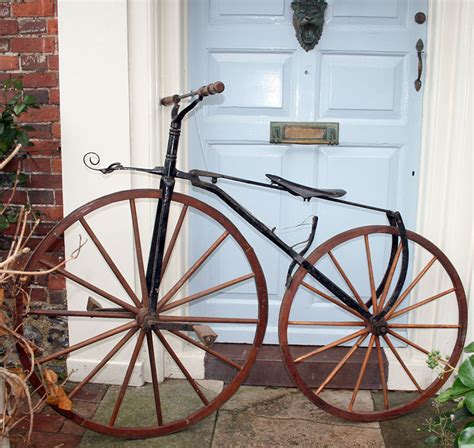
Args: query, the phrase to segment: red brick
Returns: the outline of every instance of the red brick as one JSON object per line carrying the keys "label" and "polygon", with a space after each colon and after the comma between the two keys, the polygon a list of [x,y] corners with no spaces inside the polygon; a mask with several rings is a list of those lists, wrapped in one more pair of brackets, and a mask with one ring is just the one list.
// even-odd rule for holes
{"label": "red brick", "polygon": [[29,190],[28,192],[29,202],[32,204],[54,204],[55,201],[54,192],[53,190]]}
{"label": "red brick", "polygon": [[[53,433],[58,432],[63,425],[65,418],[59,415],[43,414],[35,414],[33,420],[33,430],[36,431],[48,432]],[[29,420],[25,420],[20,422],[16,429],[27,430],[29,427]]]}
{"label": "red brick", "polygon": [[14,35],[18,33],[18,23],[16,20],[10,19],[2,19],[0,22],[0,35]]}
{"label": "red brick", "polygon": [[19,67],[18,61],[18,57],[16,56],[0,56],[0,70],[17,70]]}
{"label": "red brick", "polygon": [[59,139],[61,135],[61,132],[60,123],[57,122],[52,124],[52,134],[54,138],[58,138]]}
{"label": "red brick", "polygon": [[55,37],[24,37],[20,38],[11,38],[11,52],[23,52],[32,53],[36,52],[49,53],[53,53],[55,50]]}
{"label": "red brick", "polygon": [[53,159],[51,159],[51,172],[54,173],[61,173],[62,171],[62,163],[61,159],[57,158]]}
{"label": "red brick", "polygon": [[4,2],[0,3],[0,17],[5,18],[3,17],[8,17],[10,14],[10,7],[9,3],[5,3]]}
{"label": "red brick", "polygon": [[59,107],[52,105],[46,105],[38,109],[29,109],[27,113],[21,116],[22,122],[27,123],[49,122],[53,122],[59,120]]}
{"label": "red brick", "polygon": [[40,213],[41,213],[40,217],[41,221],[47,222],[50,221],[58,221],[62,219],[63,217],[63,208],[60,206],[39,206],[37,205],[33,208]]}
{"label": "red brick", "polygon": [[57,35],[58,33],[58,22],[57,18],[52,18],[54,19],[48,19],[47,26],[48,33],[51,34]]}
{"label": "red brick", "polygon": [[82,427],[70,420],[66,420],[64,423],[63,427],[61,429],[61,433],[66,434],[72,434],[80,436],[83,435],[86,430],[86,428]]}
{"label": "red brick", "polygon": [[60,152],[60,143],[56,141],[44,140],[34,140],[34,144],[35,146],[28,148],[28,152],[35,155],[57,157]]}
{"label": "red brick", "polygon": [[33,188],[62,189],[62,179],[61,175],[53,174],[47,175],[49,174],[32,174],[29,182],[27,187]]}
{"label": "red brick", "polygon": [[19,19],[19,30],[20,34],[46,33],[47,27],[47,23],[45,19],[32,19],[29,18],[25,19]]}
{"label": "red brick", "polygon": [[64,290],[66,287],[66,282],[65,277],[64,277],[60,275],[54,275],[52,274],[48,276],[48,288],[51,290]]}
{"label": "red brick", "polygon": [[20,54],[20,58],[22,70],[47,70],[48,66],[47,56],[43,54],[39,53],[40,54]]}
{"label": "red brick", "polygon": [[52,56],[48,56],[48,68],[51,70],[59,70],[59,64],[58,55],[50,55]]}
{"label": "red brick", "polygon": [[57,87],[58,83],[57,78],[57,73],[30,73],[22,76],[22,79],[25,87]]}
{"label": "red brick", "polygon": [[[42,124],[40,125],[36,124],[33,126],[34,130],[29,132],[30,139],[47,139],[51,138],[52,134],[51,133],[51,125],[49,124]],[[33,142],[35,146],[31,148],[28,149],[29,153],[32,149],[34,151],[39,143],[40,142],[33,141]]]}
{"label": "red brick", "polygon": [[12,5],[12,15],[19,17],[34,17],[38,16],[45,17],[54,15],[54,0],[33,0],[35,1],[24,3],[16,3]]}
{"label": "red brick", "polygon": [[51,163],[49,158],[29,158],[24,161],[24,170],[30,173],[51,173]]}
{"label": "red brick", "polygon": [[31,442],[31,446],[36,448],[43,447],[53,447],[70,448],[74,448],[78,447],[81,441],[81,436],[73,434],[50,433],[42,432],[38,432],[34,431],[32,435]]}
{"label": "red brick", "polygon": [[92,383],[88,383],[85,387],[80,390],[80,391],[75,397],[76,400],[80,400],[88,402],[100,403],[109,388],[109,386],[105,384]]}
{"label": "red brick", "polygon": [[32,301],[45,301],[46,299],[46,292],[44,288],[31,288],[29,292],[30,296]]}
{"label": "red brick", "polygon": [[27,199],[26,192],[24,191],[20,191],[16,190],[12,197],[12,191],[7,191],[0,195],[0,196],[2,203],[4,203],[8,201],[10,201],[14,204],[25,204],[27,203]]}
{"label": "red brick", "polygon": [[39,104],[48,104],[49,102],[49,90],[47,89],[25,89],[24,91],[25,95],[30,95],[35,96],[38,105]]}
{"label": "red brick", "polygon": [[9,51],[9,47],[10,43],[9,39],[0,39],[0,52],[5,52]]}
{"label": "red brick", "polygon": [[58,205],[63,205],[63,192],[59,190],[58,190],[56,191],[55,192],[55,203]]}
{"label": "red brick", "polygon": [[51,89],[49,92],[49,100],[50,104],[59,104],[60,100],[60,94],[59,89]]}

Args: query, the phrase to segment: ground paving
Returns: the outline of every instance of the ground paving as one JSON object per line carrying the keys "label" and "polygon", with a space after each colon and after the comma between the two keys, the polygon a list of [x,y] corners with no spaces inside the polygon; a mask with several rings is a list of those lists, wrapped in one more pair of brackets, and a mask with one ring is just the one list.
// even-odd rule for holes
{"label": "ground paving", "polygon": [[[390,422],[374,423],[357,423],[341,420],[322,411],[311,403],[295,389],[243,386],[219,411],[184,431],[163,437],[143,440],[122,440],[88,431],[63,418],[48,407],[36,416],[33,437],[31,446],[45,448],[86,448],[90,447],[99,448],[158,447],[162,448],[273,447],[319,447],[323,448],[370,447],[378,448],[421,447],[424,435],[415,431],[432,412],[430,404],[415,413]],[[91,384],[83,389],[74,404],[84,414],[100,420],[110,415],[117,388]],[[148,401],[153,395],[149,385],[143,388],[130,389],[127,393],[127,411],[120,415],[120,424],[142,424],[150,413]],[[163,393],[174,397],[173,406],[163,410],[169,416],[173,413],[179,414],[181,405],[195,399],[192,390],[186,389],[186,382],[174,381],[163,388]],[[360,405],[368,409],[380,405],[381,399],[378,394],[360,391]],[[348,402],[350,395],[347,391],[326,391],[342,403]],[[22,425],[16,433],[13,447],[21,447],[21,436],[25,433],[26,425]],[[211,391],[216,384],[204,384]],[[397,400],[397,394],[392,395]]]}

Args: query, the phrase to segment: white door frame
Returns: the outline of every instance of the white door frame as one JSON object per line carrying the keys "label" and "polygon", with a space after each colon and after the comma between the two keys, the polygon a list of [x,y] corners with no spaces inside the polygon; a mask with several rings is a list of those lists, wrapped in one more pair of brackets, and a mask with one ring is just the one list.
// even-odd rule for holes
{"label": "white door frame", "polygon": [[[81,158],[86,150],[99,152],[105,162],[119,161],[142,166],[154,166],[162,162],[163,154],[159,149],[166,147],[169,110],[159,106],[160,96],[187,90],[187,0],[58,0],[63,180],[65,214],[88,200],[119,189],[151,186],[154,181],[147,176],[115,176],[105,179],[82,168]],[[430,0],[424,101],[419,205],[417,230],[440,246],[454,262],[469,292],[473,277],[473,224],[472,151],[470,145],[473,135],[469,125],[474,119],[472,92],[468,95],[474,60],[473,26],[474,6],[467,0],[452,3],[445,0]],[[390,379],[393,387],[404,386],[403,373],[393,372]],[[436,338],[432,331],[424,341],[426,348],[435,348]],[[186,133],[183,137],[181,167],[186,167]],[[202,361],[197,359],[192,370],[198,376],[202,375]],[[167,363],[162,373],[166,375],[174,368]],[[414,356],[413,365],[425,362],[420,357]],[[181,269],[185,260],[184,249],[183,256],[176,269]],[[105,112],[99,105],[108,105]],[[474,336],[471,329],[468,340]],[[472,170],[462,170],[466,165]]]}

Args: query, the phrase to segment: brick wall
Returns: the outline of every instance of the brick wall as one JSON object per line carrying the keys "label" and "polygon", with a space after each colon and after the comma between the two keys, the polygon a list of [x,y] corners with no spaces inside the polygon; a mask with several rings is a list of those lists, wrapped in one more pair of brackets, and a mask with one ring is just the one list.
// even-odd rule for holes
{"label": "brick wall", "polygon": [[41,212],[41,223],[37,232],[37,238],[32,245],[54,225],[62,216],[62,193],[59,108],[58,59],[57,18],[56,0],[0,1],[0,80],[10,77],[22,78],[27,94],[36,95],[41,109],[33,109],[28,114],[21,117],[21,121],[30,123],[36,130],[30,134],[35,146],[27,149],[30,156],[22,161],[24,171],[29,177],[27,184],[20,188],[16,196],[16,203],[29,202],[35,210]]}

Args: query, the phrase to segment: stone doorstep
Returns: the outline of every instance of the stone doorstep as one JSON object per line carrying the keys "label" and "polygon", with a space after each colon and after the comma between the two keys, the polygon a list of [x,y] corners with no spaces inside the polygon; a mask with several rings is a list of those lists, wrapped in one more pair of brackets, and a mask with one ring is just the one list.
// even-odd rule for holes
{"label": "stone doorstep", "polygon": [[[258,354],[257,359],[244,385],[262,386],[295,387],[294,383],[287,373],[286,368],[282,359],[279,346],[275,345],[263,345]],[[334,368],[350,347],[335,347],[305,361],[298,370],[309,387],[317,387],[328,375]],[[355,352],[336,376],[326,388],[341,389],[354,389],[362,362],[366,353],[367,348],[360,348]],[[205,378],[227,382],[235,375],[235,370],[207,353],[205,359]],[[361,385],[361,389],[381,389],[380,376],[376,351],[372,350],[365,375]],[[237,363],[242,363],[250,346],[246,344],[232,344],[218,343],[211,346],[214,350],[229,358]],[[290,350],[298,356],[315,350],[316,346],[294,346]],[[383,361],[386,379],[388,374],[388,361],[384,354]]]}

